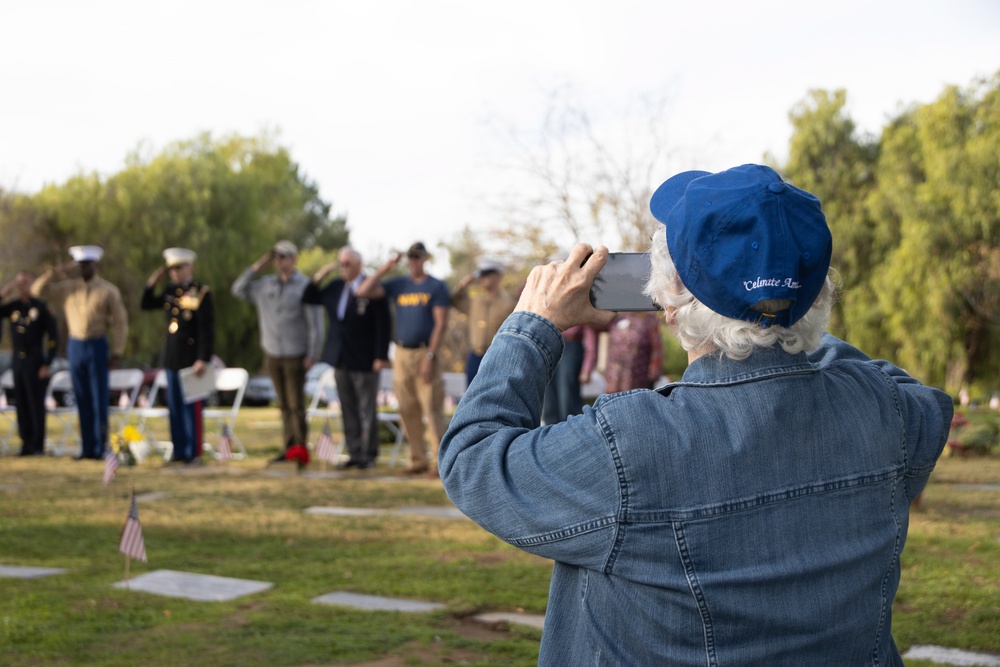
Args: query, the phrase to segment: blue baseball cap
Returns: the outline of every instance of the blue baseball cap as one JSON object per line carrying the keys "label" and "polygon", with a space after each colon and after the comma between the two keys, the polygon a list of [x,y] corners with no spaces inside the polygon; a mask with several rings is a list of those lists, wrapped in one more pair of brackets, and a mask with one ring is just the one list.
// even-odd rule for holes
{"label": "blue baseball cap", "polygon": [[[657,189],[650,201],[651,214],[664,225],[668,247],[682,283],[700,301],[713,311],[727,317],[753,322],[765,328],[773,324],[790,327],[809,311],[824,285],[832,254],[832,237],[818,198],[783,181],[772,168],[748,164],[717,173],[690,171],[673,176]],[[789,300],[793,304],[787,309],[774,314],[750,310],[758,302],[771,299]]]}

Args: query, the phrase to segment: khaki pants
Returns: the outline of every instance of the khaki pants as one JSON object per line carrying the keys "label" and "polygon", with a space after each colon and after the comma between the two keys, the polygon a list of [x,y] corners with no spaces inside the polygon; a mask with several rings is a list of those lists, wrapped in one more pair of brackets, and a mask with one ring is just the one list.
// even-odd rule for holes
{"label": "khaki pants", "polygon": [[[431,383],[420,380],[420,367],[427,354],[427,348],[408,349],[397,346],[394,363],[394,390],[399,406],[399,413],[410,449],[410,465],[414,467],[428,467],[434,471],[437,467],[437,451],[445,430],[445,423],[443,414],[444,390],[439,359],[434,359]],[[425,429],[429,448],[425,450]]]}
{"label": "khaki pants", "polygon": [[306,409],[304,393],[305,371],[302,357],[277,358],[265,355],[265,367],[272,380],[277,396],[277,400],[281,413],[283,428],[284,446],[286,450],[294,444],[306,445],[307,440]]}

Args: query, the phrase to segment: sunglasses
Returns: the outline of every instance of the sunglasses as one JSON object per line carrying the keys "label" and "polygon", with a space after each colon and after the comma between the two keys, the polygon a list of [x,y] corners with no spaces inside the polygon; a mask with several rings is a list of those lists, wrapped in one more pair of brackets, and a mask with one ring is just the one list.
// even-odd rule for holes
{"label": "sunglasses", "polygon": [[291,256],[290,255],[278,253],[276,253],[272,256],[276,259],[286,259]]}

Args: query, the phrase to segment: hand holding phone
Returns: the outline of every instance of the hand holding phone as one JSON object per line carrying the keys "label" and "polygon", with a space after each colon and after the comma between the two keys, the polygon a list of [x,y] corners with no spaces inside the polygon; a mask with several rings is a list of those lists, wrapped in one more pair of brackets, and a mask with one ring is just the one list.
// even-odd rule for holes
{"label": "hand holding phone", "polygon": [[607,262],[595,278],[590,294],[591,303],[598,309],[617,312],[630,311],[653,311],[661,308],[642,292],[650,276],[650,259],[648,253],[609,253]]}

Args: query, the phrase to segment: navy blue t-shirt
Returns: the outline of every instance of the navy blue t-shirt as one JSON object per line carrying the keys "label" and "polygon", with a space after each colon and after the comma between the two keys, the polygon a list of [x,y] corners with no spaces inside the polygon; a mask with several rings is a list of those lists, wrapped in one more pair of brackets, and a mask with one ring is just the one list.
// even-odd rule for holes
{"label": "navy blue t-shirt", "polygon": [[449,307],[450,303],[449,290],[444,282],[429,275],[420,283],[415,283],[408,274],[388,279],[382,283],[387,296],[395,306],[395,317],[397,343],[405,347],[417,347],[428,344],[434,327],[433,308],[438,306]]}

